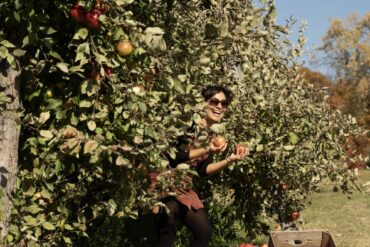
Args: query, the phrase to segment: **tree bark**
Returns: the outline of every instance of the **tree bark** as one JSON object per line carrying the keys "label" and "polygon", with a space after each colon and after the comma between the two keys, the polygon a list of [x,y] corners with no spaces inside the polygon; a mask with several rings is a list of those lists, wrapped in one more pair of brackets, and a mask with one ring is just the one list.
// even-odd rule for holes
{"label": "tree bark", "polygon": [[0,202],[2,206],[1,205],[2,216],[0,220],[0,226],[1,230],[0,237],[2,241],[7,234],[9,229],[9,225],[12,207],[12,194],[15,188],[17,168],[18,164],[18,150],[20,130],[20,117],[17,111],[21,106],[20,93],[20,77],[21,69],[17,68],[14,69],[3,63],[4,64],[0,64],[0,87],[4,90],[3,92],[11,97],[12,101],[6,105],[5,109],[0,109],[0,179],[1,188],[4,192]]}

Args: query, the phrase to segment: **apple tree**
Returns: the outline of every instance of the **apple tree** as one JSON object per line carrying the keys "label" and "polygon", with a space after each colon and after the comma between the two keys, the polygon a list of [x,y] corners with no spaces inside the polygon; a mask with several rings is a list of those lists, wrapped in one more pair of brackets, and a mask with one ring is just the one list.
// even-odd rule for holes
{"label": "apple tree", "polygon": [[[165,153],[173,155],[175,151],[173,144],[193,123],[201,118],[204,104],[199,92],[206,85],[221,84],[231,89],[235,97],[224,123],[210,130],[222,134],[228,139],[231,153],[236,142],[244,142],[252,149],[249,157],[219,174],[197,184],[208,209],[215,232],[212,244],[216,246],[224,245],[236,238],[236,233],[241,230],[252,236],[259,232],[269,230],[265,220],[282,212],[302,209],[307,195],[325,178],[337,181],[344,191],[349,189],[350,178],[341,162],[343,155],[342,144],[349,133],[356,133],[357,129],[351,118],[331,109],[326,103],[321,101],[316,89],[307,85],[300,75],[297,60],[305,39],[300,35],[298,45],[292,45],[287,36],[290,23],[285,26],[275,25],[276,10],[273,1],[261,1],[257,4],[251,0],[237,1],[194,0],[190,1],[160,0],[64,1],[25,1],[12,0],[0,3],[1,59],[9,68],[19,68],[22,106],[18,170],[12,201],[13,210],[5,241],[8,246],[21,243],[33,246],[102,246],[134,245],[134,237],[145,233],[129,231],[134,224],[146,229],[138,220],[157,199],[156,194],[147,192],[149,171],[169,169]],[[163,180],[163,189],[170,188],[177,179]],[[179,243],[186,243],[185,233],[179,237]],[[150,239],[140,238],[143,244],[150,244]],[[283,184],[289,185],[285,191],[280,188]]]}

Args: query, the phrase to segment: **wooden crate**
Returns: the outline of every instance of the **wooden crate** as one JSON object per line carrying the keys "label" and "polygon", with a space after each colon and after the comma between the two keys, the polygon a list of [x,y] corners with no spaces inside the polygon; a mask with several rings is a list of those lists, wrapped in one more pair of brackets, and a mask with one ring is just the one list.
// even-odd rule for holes
{"label": "wooden crate", "polygon": [[271,231],[269,238],[269,247],[336,247],[336,246],[330,233],[326,230],[307,230],[303,231]]}

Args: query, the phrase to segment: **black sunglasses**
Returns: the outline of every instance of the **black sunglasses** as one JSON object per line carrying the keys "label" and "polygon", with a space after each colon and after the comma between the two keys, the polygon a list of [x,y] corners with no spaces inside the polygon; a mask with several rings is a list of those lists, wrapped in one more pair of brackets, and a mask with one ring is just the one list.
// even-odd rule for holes
{"label": "black sunglasses", "polygon": [[221,101],[216,98],[212,98],[208,101],[209,105],[210,105],[215,107],[219,105],[220,102],[222,107],[223,108],[227,108],[229,104],[230,103],[226,100],[223,100]]}

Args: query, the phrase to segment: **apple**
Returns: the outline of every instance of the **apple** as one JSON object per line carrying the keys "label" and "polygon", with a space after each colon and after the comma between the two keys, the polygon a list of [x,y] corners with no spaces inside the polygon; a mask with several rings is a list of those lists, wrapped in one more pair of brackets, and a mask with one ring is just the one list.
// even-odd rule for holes
{"label": "apple", "polygon": [[85,21],[85,9],[77,3],[70,9],[70,15],[73,20],[79,23],[81,23]]}
{"label": "apple", "polygon": [[88,75],[88,79],[93,80],[99,80],[101,76],[99,72],[100,71],[92,70],[91,70]]}
{"label": "apple", "polygon": [[300,218],[300,212],[298,211],[293,211],[292,213],[291,211],[290,217],[292,220],[296,220]]}
{"label": "apple", "polygon": [[105,3],[103,7],[103,13],[107,13],[109,11],[110,7],[111,6],[107,3]]}
{"label": "apple", "polygon": [[86,25],[90,28],[95,29],[99,27],[101,23],[100,24],[99,16],[101,15],[101,11],[98,9],[92,9],[85,15],[85,19]]}
{"label": "apple", "polygon": [[121,56],[127,56],[131,54],[134,48],[131,42],[127,41],[121,41],[117,44],[116,48],[118,52]]}
{"label": "apple", "polygon": [[286,190],[289,188],[288,184],[284,183],[280,185],[281,189]]}
{"label": "apple", "polygon": [[212,142],[215,147],[221,147],[225,145],[226,143],[226,139],[222,136],[218,136],[214,138]]}
{"label": "apple", "polygon": [[111,76],[113,73],[113,69],[109,67],[104,67],[104,71],[107,77],[111,77]]}
{"label": "apple", "polygon": [[242,144],[238,144],[235,148],[234,153],[238,155],[240,155],[244,154],[247,150],[246,146]]}
{"label": "apple", "polygon": [[246,243],[246,245],[245,243],[243,247],[253,247],[255,246],[251,243]]}
{"label": "apple", "polygon": [[266,243],[264,243],[259,246],[261,247],[268,247],[268,244]]}

